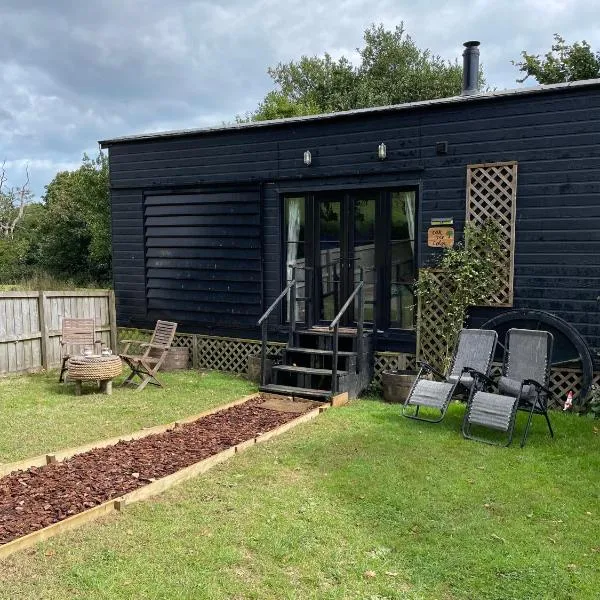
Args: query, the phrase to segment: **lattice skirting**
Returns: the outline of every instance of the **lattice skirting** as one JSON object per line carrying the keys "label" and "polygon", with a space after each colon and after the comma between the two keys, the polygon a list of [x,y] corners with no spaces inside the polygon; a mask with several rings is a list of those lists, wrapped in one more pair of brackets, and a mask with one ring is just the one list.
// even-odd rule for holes
{"label": "lattice skirting", "polygon": [[[231,338],[213,338],[201,336],[197,336],[198,348],[198,367],[237,373],[246,373],[248,368],[248,357],[259,354],[261,349],[261,343],[257,341]],[[267,353],[269,357],[274,358],[280,356],[286,345],[269,343],[267,347]]]}
{"label": "lattice skirting", "polygon": [[374,373],[372,382],[372,386],[378,389],[381,387],[381,375],[383,371],[394,370],[416,370],[416,356],[408,354],[385,352],[376,352],[374,356],[374,362],[373,367]]}
{"label": "lattice skirting", "polygon": [[[248,368],[248,357],[260,353],[260,341],[234,338],[215,337],[196,334],[177,333],[174,342],[174,347],[186,347],[190,349],[193,368],[210,369],[235,373],[246,373]],[[381,386],[381,373],[386,370],[416,370],[416,356],[411,354],[387,352],[376,352],[374,356],[374,374],[371,386],[378,390]],[[554,370],[551,375],[551,389],[563,402],[570,390],[577,394],[581,379],[581,372],[572,369]],[[119,339],[133,339],[141,342],[149,341],[153,331],[121,328],[119,332]],[[271,342],[268,345],[268,357],[275,358],[280,357],[286,344]],[[500,365],[494,365],[492,375],[500,374]],[[600,386],[600,372],[593,377],[596,384]],[[560,405],[555,405],[554,408],[560,408]]]}
{"label": "lattice skirting", "polygon": [[[415,355],[384,352],[379,353],[375,353],[374,362],[374,376],[372,382],[372,386],[376,389],[381,388],[381,372],[388,370],[416,370],[416,359]],[[551,383],[550,388],[560,401],[555,400],[551,403],[550,408],[561,409],[569,391],[573,391],[574,395],[578,394],[581,382],[581,372],[573,369],[562,369],[560,370],[552,370],[551,375]],[[492,375],[495,377],[499,376],[501,371],[501,365],[494,365],[492,369]],[[596,373],[594,377],[594,383],[600,386],[600,373]]]}
{"label": "lattice skirting", "polygon": [[[563,404],[567,397],[569,391],[572,391],[575,396],[579,394],[582,376],[581,371],[573,369],[562,368],[564,369],[552,369],[550,376],[550,388],[557,398],[553,398],[549,403],[549,408],[561,409]],[[501,372],[501,365],[495,363],[492,368],[492,373],[493,377],[499,376]],[[600,373],[595,373],[593,381],[596,385],[600,385]]]}
{"label": "lattice skirting", "polygon": [[[261,349],[261,342],[256,340],[216,337],[197,334],[177,333],[172,346],[189,348],[191,356],[191,361],[193,368],[210,369],[235,373],[246,373],[248,366],[248,357],[259,354]],[[119,339],[130,339],[142,342],[148,342],[152,334],[150,330],[131,329],[119,328]],[[267,348],[268,357],[275,358],[280,357],[286,344],[269,342]]]}

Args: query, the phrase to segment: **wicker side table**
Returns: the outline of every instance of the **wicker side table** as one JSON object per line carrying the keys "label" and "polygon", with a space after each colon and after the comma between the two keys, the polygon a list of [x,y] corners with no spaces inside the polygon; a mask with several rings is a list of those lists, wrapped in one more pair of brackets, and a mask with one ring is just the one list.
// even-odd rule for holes
{"label": "wicker side table", "polygon": [[100,391],[108,395],[112,394],[112,379],[122,373],[122,363],[120,358],[115,355],[93,355],[89,356],[75,356],[70,358],[67,364],[68,378],[75,381],[75,395],[81,395],[83,381],[98,381]]}

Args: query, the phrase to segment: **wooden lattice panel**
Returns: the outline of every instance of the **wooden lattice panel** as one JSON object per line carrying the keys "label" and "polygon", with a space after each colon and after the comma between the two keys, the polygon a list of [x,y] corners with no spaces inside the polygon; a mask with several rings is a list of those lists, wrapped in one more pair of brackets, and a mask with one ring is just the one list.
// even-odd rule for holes
{"label": "wooden lattice panel", "polygon": [[398,370],[416,370],[416,356],[409,354],[385,352],[376,352],[374,355],[374,370],[371,385],[376,388],[381,388],[381,375],[383,371]]}
{"label": "wooden lattice panel", "polygon": [[495,221],[500,230],[500,239],[502,254],[498,264],[498,273],[502,280],[502,285],[498,291],[491,295],[485,305],[507,307],[513,304],[514,255],[517,177],[517,162],[511,162],[467,165],[467,197],[466,220],[480,225],[489,220]]}
{"label": "wooden lattice panel", "polygon": [[176,334],[172,344],[173,347],[186,348],[193,350],[194,343],[192,335],[186,334]]}
{"label": "wooden lattice panel", "polygon": [[432,276],[434,284],[430,302],[426,302],[420,297],[418,305],[417,340],[417,357],[427,362],[438,369],[444,370],[446,359],[451,349],[448,349],[443,337],[440,333],[447,324],[448,293],[448,275],[442,271],[432,269],[428,269],[428,276]]}
{"label": "wooden lattice panel", "polygon": [[[549,399],[548,407],[554,409],[561,409],[567,397],[569,391],[572,391],[575,397],[577,398],[580,390],[582,378],[581,370],[564,368],[560,369],[556,368],[551,370],[549,387],[555,396]],[[502,374],[502,365],[499,363],[493,363],[491,371],[491,376],[495,381]],[[594,374],[594,383],[600,383],[600,373]]]}
{"label": "wooden lattice panel", "polygon": [[550,398],[549,405],[550,408],[561,408],[566,398],[569,391],[573,391],[574,395],[578,396],[581,383],[582,375],[580,371],[569,369],[564,369],[558,370],[552,369],[550,376],[550,389],[556,397]]}
{"label": "wooden lattice panel", "polygon": [[[243,373],[247,372],[249,356],[260,354],[262,344],[258,341],[229,338],[198,337],[198,367],[228,372]],[[284,345],[268,344],[268,355],[271,359],[281,355]]]}
{"label": "wooden lattice panel", "polygon": [[[179,333],[172,344],[176,347],[187,347],[191,351],[194,368],[210,369],[238,373],[247,373],[248,356],[260,354],[261,343],[256,340],[249,340],[233,338],[223,338],[193,334]],[[388,370],[416,370],[416,356],[411,354],[387,352],[375,352],[374,357],[374,371],[372,383],[373,388],[381,388],[381,372]],[[561,402],[554,402],[551,408],[560,408],[570,390],[577,396],[581,380],[581,374],[578,370],[568,369],[557,370],[553,369],[551,375],[551,390],[557,395]],[[445,349],[436,344],[436,340],[425,337],[426,345],[422,359],[434,365],[436,358],[445,355]],[[119,328],[119,340],[127,339],[145,342],[150,340],[153,331],[136,329]],[[286,344],[270,342],[268,346],[268,355],[271,359],[280,357]],[[495,379],[501,374],[501,364],[494,364],[491,373]],[[600,386],[600,373],[595,373],[593,382]],[[434,317],[427,322],[435,322]],[[420,309],[420,315],[425,313]],[[441,277],[442,273],[435,274]],[[443,283],[440,277],[439,284]]]}
{"label": "wooden lattice panel", "polygon": [[[261,342],[256,340],[248,340],[244,339],[215,337],[196,334],[177,333],[173,342],[174,347],[190,348],[193,368],[210,369],[238,373],[246,373],[248,366],[248,356],[260,354],[261,348]],[[128,339],[143,342],[149,341],[153,332],[148,330],[121,328],[119,332],[119,339]],[[281,356],[285,344],[269,342],[267,346],[267,357],[272,358],[277,358]]]}

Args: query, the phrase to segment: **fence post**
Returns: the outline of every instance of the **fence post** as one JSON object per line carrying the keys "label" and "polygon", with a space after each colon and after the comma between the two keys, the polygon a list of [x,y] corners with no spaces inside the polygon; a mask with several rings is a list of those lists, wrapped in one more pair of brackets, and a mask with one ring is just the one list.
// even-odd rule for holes
{"label": "fence post", "polygon": [[407,370],[408,367],[407,362],[407,355],[405,354],[398,354],[397,358],[398,362],[398,370]]}
{"label": "fence post", "polygon": [[197,370],[198,366],[198,337],[195,333],[192,336],[192,368]]}
{"label": "fence post", "polygon": [[116,316],[115,295],[114,290],[109,290],[108,298],[109,310],[109,322],[110,330],[111,348],[114,354],[118,353],[117,327]]}
{"label": "fence post", "polygon": [[41,360],[43,370],[48,370],[49,366],[48,348],[49,342],[48,331],[46,321],[46,296],[45,292],[40,290],[38,298],[38,306],[39,324],[41,335],[40,341],[41,347]]}

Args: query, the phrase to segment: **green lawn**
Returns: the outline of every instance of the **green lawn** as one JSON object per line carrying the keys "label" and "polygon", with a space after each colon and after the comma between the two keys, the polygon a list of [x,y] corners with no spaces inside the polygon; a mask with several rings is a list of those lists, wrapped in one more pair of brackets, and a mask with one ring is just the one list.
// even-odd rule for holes
{"label": "green lawn", "polygon": [[20,377],[0,378],[0,463],[11,462],[48,452],[138,430],[146,427],[170,422],[236,399],[257,390],[254,385],[243,379],[216,372],[200,374],[191,371],[182,373],[166,373],[159,376],[166,388],[148,387],[140,393],[131,388],[119,388],[117,379],[111,396],[99,394],[94,384],[84,384],[82,397],[74,397],[74,384],[58,384],[58,373]]}
{"label": "green lawn", "polygon": [[[268,443],[257,446],[200,477],[147,502],[128,507],[125,512],[50,541],[33,550],[9,558],[0,567],[0,598],[113,599],[203,598],[428,599],[542,599],[597,598],[600,585],[600,436],[593,421],[569,415],[553,415],[557,438],[549,440],[542,419],[537,418],[527,447],[500,449],[462,440],[459,429],[462,407],[454,405],[442,425],[421,424],[400,418],[398,408],[369,398],[331,411]],[[237,378],[172,374],[167,392],[147,391],[141,400],[129,392],[119,402],[145,402],[151,407],[160,394],[167,419],[246,392],[249,387]],[[0,387],[0,406],[17,431],[12,431],[11,456],[29,455],[31,441],[25,441],[32,429],[20,412],[33,416],[32,399],[23,405],[6,401],[7,387]],[[119,422],[110,433],[124,426],[129,415],[132,430],[141,424],[134,410],[126,415],[115,408],[105,412],[101,396],[90,397],[86,417],[101,411],[103,423],[118,414]],[[44,379],[26,378],[21,388],[44,392]],[[61,440],[69,445],[84,440],[72,424]],[[61,441],[37,422],[34,430],[47,436],[43,448]],[[61,410],[52,416],[53,429],[59,427]],[[110,431],[96,425],[95,432],[105,435]]]}

